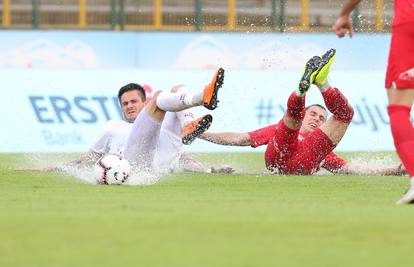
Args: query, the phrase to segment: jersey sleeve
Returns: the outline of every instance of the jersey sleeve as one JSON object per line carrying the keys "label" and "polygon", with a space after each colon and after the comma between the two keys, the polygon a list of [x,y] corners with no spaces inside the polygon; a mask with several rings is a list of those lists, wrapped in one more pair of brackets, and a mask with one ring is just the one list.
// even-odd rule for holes
{"label": "jersey sleeve", "polygon": [[105,154],[109,152],[109,146],[111,135],[109,131],[108,131],[104,133],[98,140],[90,149],[91,150],[94,152],[101,154]]}
{"label": "jersey sleeve", "polygon": [[337,155],[333,152],[332,152],[327,155],[323,164],[322,167],[328,170],[328,171],[336,173],[337,172],[346,164],[346,161]]}
{"label": "jersey sleeve", "polygon": [[276,129],[276,125],[275,124],[250,132],[247,133],[249,134],[251,141],[251,147],[255,148],[256,147],[267,144],[270,140],[275,134]]}
{"label": "jersey sleeve", "polygon": [[102,154],[105,154],[109,152],[109,145],[111,138],[111,131],[115,128],[119,126],[119,122],[115,120],[108,120],[103,127],[103,130],[100,137],[90,149],[94,152]]}

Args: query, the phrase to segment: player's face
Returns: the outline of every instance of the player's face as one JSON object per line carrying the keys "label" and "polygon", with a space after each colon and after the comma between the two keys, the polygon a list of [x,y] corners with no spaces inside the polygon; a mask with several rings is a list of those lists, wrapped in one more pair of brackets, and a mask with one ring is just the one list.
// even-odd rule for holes
{"label": "player's face", "polygon": [[326,122],[327,118],[327,112],[322,108],[318,106],[312,106],[306,110],[306,113],[302,123],[302,127],[301,131],[304,132],[311,132],[322,125],[322,124]]}
{"label": "player's face", "polygon": [[126,92],[121,96],[121,107],[126,121],[132,123],[136,118],[144,106],[145,102],[142,101],[141,95],[137,90],[134,90]]}

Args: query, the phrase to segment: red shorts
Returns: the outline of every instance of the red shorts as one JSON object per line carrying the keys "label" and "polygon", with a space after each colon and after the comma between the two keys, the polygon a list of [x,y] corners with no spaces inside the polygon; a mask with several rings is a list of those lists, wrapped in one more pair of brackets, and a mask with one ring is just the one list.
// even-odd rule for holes
{"label": "red shorts", "polygon": [[385,87],[390,88],[394,82],[395,87],[399,89],[414,89],[414,23],[405,23],[393,27],[388,61],[388,65],[386,74]]}
{"label": "red shorts", "polygon": [[308,175],[318,171],[322,162],[335,147],[335,146],[325,133],[322,132],[319,128],[305,136],[299,136],[299,129],[295,130],[289,129],[282,120],[278,124],[273,138],[269,142],[265,154],[266,167],[270,170],[278,172],[282,174],[291,174]]}

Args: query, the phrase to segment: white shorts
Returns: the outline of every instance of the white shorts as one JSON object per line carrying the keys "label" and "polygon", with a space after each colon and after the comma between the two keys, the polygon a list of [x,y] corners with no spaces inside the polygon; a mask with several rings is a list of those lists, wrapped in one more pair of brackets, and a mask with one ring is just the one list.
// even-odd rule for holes
{"label": "white shorts", "polygon": [[149,171],[151,170],[155,152],[156,150],[161,128],[161,123],[152,117],[148,114],[145,108],[140,113],[134,122],[124,150],[124,157],[130,162],[132,167],[141,171]]}

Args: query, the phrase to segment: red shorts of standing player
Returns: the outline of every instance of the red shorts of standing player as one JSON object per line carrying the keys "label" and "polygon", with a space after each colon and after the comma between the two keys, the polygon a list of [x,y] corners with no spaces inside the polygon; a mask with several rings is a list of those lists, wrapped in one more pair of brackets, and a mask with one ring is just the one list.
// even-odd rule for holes
{"label": "red shorts of standing player", "polygon": [[385,83],[385,88],[391,88],[393,87],[402,90],[414,88],[414,22],[413,22],[400,25],[393,26],[393,32],[391,40]]}

